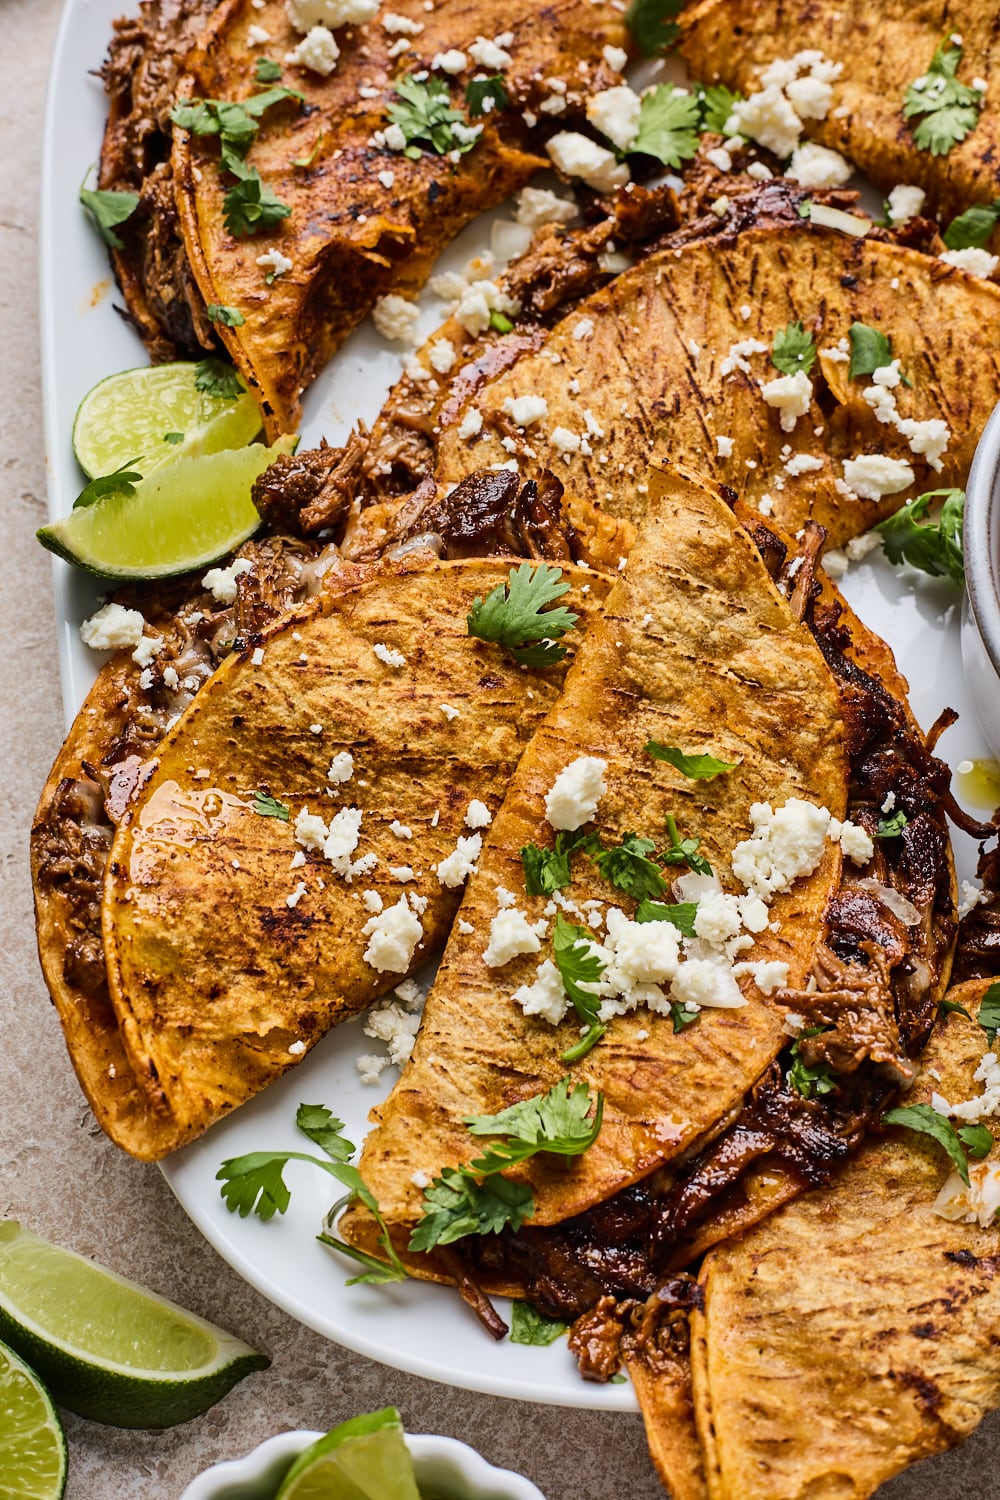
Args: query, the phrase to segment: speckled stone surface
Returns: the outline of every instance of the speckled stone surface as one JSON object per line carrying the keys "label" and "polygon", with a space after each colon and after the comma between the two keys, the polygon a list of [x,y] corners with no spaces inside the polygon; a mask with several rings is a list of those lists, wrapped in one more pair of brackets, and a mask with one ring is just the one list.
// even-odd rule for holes
{"label": "speckled stone surface", "polygon": [[[652,1500],[662,1495],[647,1456],[639,1417],[580,1412],[489,1398],[411,1378],[345,1351],[299,1326],[246,1285],[196,1233],[155,1168],[133,1163],[108,1143],[94,1123],[75,1082],[36,962],[27,861],[27,836],[34,803],[62,735],[49,559],[32,537],[44,517],[45,472],[37,346],[36,283],[37,185],[44,93],[60,0],[0,0],[0,21],[7,85],[0,93],[0,348],[0,523],[6,582],[0,592],[0,848],[0,1213],[16,1217],[40,1233],[94,1257],[228,1327],[273,1357],[270,1370],[253,1376],[202,1419],[166,1433],[123,1432],[67,1418],[71,1462],[67,1500],[176,1500],[191,1477],[215,1461],[241,1454],[275,1432],[298,1427],[326,1428],[355,1413],[388,1403],[398,1404],[410,1430],[442,1432],[474,1444],[492,1461],[528,1472],[551,1500]],[[882,1490],[885,1500],[986,1500],[997,1495],[1000,1421],[992,1420],[962,1449],[914,1469]]]}

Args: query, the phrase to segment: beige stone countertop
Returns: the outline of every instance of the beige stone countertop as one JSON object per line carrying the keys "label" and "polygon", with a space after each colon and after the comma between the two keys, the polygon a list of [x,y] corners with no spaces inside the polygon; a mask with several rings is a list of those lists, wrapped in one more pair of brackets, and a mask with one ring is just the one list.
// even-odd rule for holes
{"label": "beige stone countertop", "polygon": [[[45,87],[61,0],[0,0],[6,84],[0,96],[0,338],[0,471],[3,477],[0,554],[6,559],[5,585],[0,596],[0,803],[3,831],[0,901],[3,918],[0,986],[0,1210],[44,1235],[95,1258],[229,1328],[272,1357],[270,1370],[253,1375],[201,1419],[165,1432],[118,1431],[66,1416],[70,1453],[69,1500],[176,1500],[191,1477],[214,1461],[242,1454],[275,1432],[300,1427],[325,1429],[356,1413],[391,1403],[399,1406],[409,1430],[446,1433],[476,1446],[490,1461],[527,1472],[552,1500],[655,1500],[661,1496],[637,1416],[576,1411],[491,1398],[419,1380],[350,1353],[298,1325],[241,1280],[201,1238],[155,1168],[131,1161],[103,1137],[78,1090],[39,971],[34,944],[27,843],[32,810],[63,733],[53,614],[50,559],[32,535],[45,516],[45,475],[38,351],[36,249],[39,163]],[[986,1500],[997,1495],[999,1421],[994,1417],[964,1448],[910,1471],[880,1492],[888,1500]]]}

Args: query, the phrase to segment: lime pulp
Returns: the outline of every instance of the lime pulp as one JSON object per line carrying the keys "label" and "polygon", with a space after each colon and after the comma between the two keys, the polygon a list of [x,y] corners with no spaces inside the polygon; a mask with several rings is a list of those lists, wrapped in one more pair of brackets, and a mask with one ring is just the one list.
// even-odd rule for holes
{"label": "lime pulp", "polygon": [[33,1371],[10,1349],[0,1343],[0,1494],[7,1500],[60,1500],[66,1485],[67,1451],[63,1429],[48,1392]]}
{"label": "lime pulp", "polygon": [[410,1454],[406,1446],[399,1412],[391,1407],[344,1422],[303,1452],[286,1476],[275,1500],[325,1500],[334,1495],[340,1500],[420,1500]]}

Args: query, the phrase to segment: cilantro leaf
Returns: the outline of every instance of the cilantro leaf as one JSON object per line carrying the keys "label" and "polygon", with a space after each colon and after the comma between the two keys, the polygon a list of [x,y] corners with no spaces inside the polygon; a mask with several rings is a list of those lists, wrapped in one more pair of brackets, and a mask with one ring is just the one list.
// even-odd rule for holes
{"label": "cilantro leaf", "polygon": [[642,96],[638,133],[628,148],[629,153],[639,153],[650,156],[671,168],[679,168],[683,161],[693,158],[697,152],[698,138],[697,133],[701,113],[697,96],[663,83]]}
{"label": "cilantro leaf", "polygon": [[788,1082],[802,1097],[807,1098],[828,1093],[835,1089],[836,1085],[828,1065],[822,1063],[810,1068],[801,1057],[801,1040],[818,1035],[826,1029],[823,1025],[804,1029],[797,1041],[790,1047],[791,1066],[786,1075]]}
{"label": "cilantro leaf", "polygon": [[562,606],[547,611],[543,608],[569,591],[570,584],[561,581],[562,571],[542,563],[535,567],[524,561],[518,568],[510,570],[508,585],[497,585],[484,599],[477,597],[467,618],[469,636],[500,644],[521,663],[530,666],[547,666],[564,658],[566,650],[553,642],[577,624],[578,616]]}
{"label": "cilantro leaf", "polygon": [[988,243],[1000,219],[1000,197],[987,204],[977,203],[952,220],[942,237],[948,249],[983,248]]}
{"label": "cilantro leaf", "polygon": [[239,310],[230,306],[212,303],[207,305],[206,314],[210,321],[219,323],[225,326],[234,327],[242,326],[245,322],[245,317]]}
{"label": "cilantro leaf", "polygon": [[554,961],[559,971],[566,992],[581,1019],[588,1022],[596,1021],[600,1001],[598,995],[582,986],[594,986],[600,983],[605,967],[598,954],[592,952],[591,945],[596,941],[588,928],[568,922],[563,913],[559,912],[556,917],[553,938]]}
{"label": "cilantro leaf", "polygon": [[276,818],[280,821],[286,822],[290,820],[290,807],[266,793],[254,792],[254,812],[259,816]]}
{"label": "cilantro leaf", "polygon": [[993,1146],[993,1137],[988,1128],[980,1124],[969,1124],[958,1128],[958,1136],[966,1147],[969,1155],[975,1159],[982,1159],[988,1156]]}
{"label": "cilantro leaf", "polygon": [[300,1103],[296,1115],[296,1124],[299,1129],[334,1160],[347,1163],[354,1154],[356,1147],[342,1135],[344,1124],[331,1113],[325,1106]]}
{"label": "cilantro leaf", "polygon": [[627,26],[639,50],[644,56],[653,57],[664,51],[677,39],[680,29],[673,18],[677,16],[682,8],[684,0],[631,0],[625,18]]}
{"label": "cilantro leaf", "polygon": [[886,1125],[899,1125],[918,1133],[926,1134],[938,1142],[945,1149],[964,1183],[969,1185],[968,1161],[961,1141],[951,1121],[927,1104],[917,1104],[893,1109],[882,1115],[882,1123]]}
{"label": "cilantro leaf", "polygon": [[693,838],[680,839],[673,815],[667,815],[666,822],[670,846],[660,854],[661,861],[666,865],[686,864],[696,873],[712,875],[713,871],[709,861],[697,853],[701,839]]}
{"label": "cilantro leaf", "polygon": [[969,1011],[960,1003],[952,1001],[943,998],[939,1003],[938,1009],[940,1015],[945,1016],[954,1013],[959,1013],[972,1022],[973,1018]]}
{"label": "cilantro leaf", "polygon": [[277,82],[282,76],[281,66],[275,61],[266,57],[259,57],[256,62],[254,75],[255,81],[263,83]]}
{"label": "cilantro leaf", "polygon": [[[874,528],[881,533],[886,556],[895,564],[906,562],[932,576],[949,577],[960,587],[964,585],[963,528],[965,492],[958,489],[944,489],[924,493],[893,514]],[[929,518],[932,501],[944,500],[936,520]]]}
{"label": "cilantro leaf", "polygon": [[135,494],[135,485],[143,479],[143,475],[130,467],[138,460],[129,460],[110,474],[92,479],[79,494],[74,502],[73,509],[86,508],[114,493],[128,498]]}
{"label": "cilantro leaf", "polygon": [[666,882],[658,866],[647,857],[656,850],[654,840],[640,837],[631,831],[624,834],[619,845],[591,855],[604,880],[638,901],[649,901],[663,894],[666,889]]}
{"label": "cilantro leaf", "polygon": [[445,1168],[426,1190],[423,1202],[424,1213],[411,1235],[408,1246],[411,1251],[428,1251],[438,1244],[447,1245],[467,1236],[499,1233],[508,1223],[515,1232],[534,1213],[534,1199],[529,1185],[512,1182],[502,1176],[493,1176],[480,1183],[454,1168]]}
{"label": "cilantro leaf", "polygon": [[989,1044],[993,1047],[997,1034],[1000,1029],[1000,982],[989,985],[981,1001],[978,1016],[978,1022],[986,1033]]}
{"label": "cilantro leaf", "polygon": [[183,443],[185,434],[182,432],[169,432],[164,434],[163,441],[172,445]]}
{"label": "cilantro leaf", "polygon": [[198,362],[195,367],[194,378],[195,388],[205,394],[224,400],[235,400],[242,394],[245,388],[239,376],[233,367],[218,359],[209,357]]}
{"label": "cilantro leaf", "polygon": [[740,762],[728,763],[715,758],[708,753],[687,754],[676,747],[665,746],[654,740],[649,740],[643,748],[655,760],[667,762],[689,779],[696,780],[708,780],[736,768]]}
{"label": "cilantro leaf", "polygon": [[125,223],[134,213],[139,203],[139,194],[118,190],[92,190],[82,187],[79,192],[79,200],[106,244],[115,249],[123,249],[123,241],[115,232],[116,226]]}
{"label": "cilantro leaf", "polygon": [[548,895],[571,884],[570,855],[576,851],[592,852],[600,847],[599,839],[594,833],[572,832],[561,830],[557,833],[553,849],[544,849],[531,842],[520,850],[527,895]]}
{"label": "cilantro leaf", "polygon": [[674,1034],[678,1033],[698,1019],[699,1011],[688,1011],[681,1002],[670,1002],[670,1012]]}
{"label": "cilantro leaf", "polygon": [[697,903],[666,904],[650,900],[642,900],[633,916],[636,922],[642,924],[655,921],[667,921],[673,924],[685,937],[692,938],[696,936],[694,922],[697,911]]}
{"label": "cilantro leaf", "polygon": [[256,168],[245,168],[240,164],[239,180],[228,190],[223,201],[223,212],[226,229],[235,236],[250,236],[279,224],[291,214],[290,206],[280,201],[263,180]]}
{"label": "cilantro leaf", "polygon": [[743,97],[738,91],[734,92],[721,85],[707,87],[700,86],[695,90],[700,112],[700,128],[702,132],[726,133],[725,127],[735,105]]}
{"label": "cilantro leaf", "polygon": [[[398,80],[394,87],[398,102],[391,104],[388,110],[388,120],[402,130],[407,143],[404,154],[414,160],[428,150],[441,155],[457,150],[463,154],[473,148],[478,138],[462,139],[469,132],[463,113],[451,106],[448,87],[439,79],[433,77],[422,82],[409,75]],[[464,131],[456,132],[456,125],[466,126]]]}
{"label": "cilantro leaf", "polygon": [[894,838],[899,836],[910,820],[902,809],[893,812],[889,817],[880,818],[877,827],[877,838]]}
{"label": "cilantro leaf", "polygon": [[910,120],[920,118],[912,133],[918,148],[939,156],[945,155],[977,125],[984,98],[979,91],[959,82],[955,75],[963,54],[961,46],[941,44],[936,50],[927,71],[907,88],[903,106],[904,117]]}
{"label": "cilantro leaf", "polygon": [[472,80],[466,85],[465,96],[471,118],[479,118],[494,111],[502,111],[508,107],[509,99],[502,76],[495,75],[487,78]]}
{"label": "cilantro leaf", "polygon": [[849,379],[872,374],[875,370],[888,365],[892,362],[891,340],[880,331],[855,320],[849,330],[851,357],[849,372]]}
{"label": "cilantro leaf", "polygon": [[[181,100],[171,112],[171,122],[195,135],[219,135],[221,151],[220,163],[226,170],[233,170],[233,161],[244,157],[257,134],[261,115],[274,105],[284,100],[294,99],[304,103],[304,97],[299,91],[283,87],[269,89],[238,102],[212,99]],[[258,67],[268,59],[259,59]]]}
{"label": "cilantro leaf", "polygon": [[537,1346],[546,1346],[552,1343],[568,1330],[569,1323],[549,1317],[541,1313],[526,1301],[516,1300],[512,1306],[510,1341],[514,1343]]}
{"label": "cilantro leaf", "polygon": [[805,332],[801,321],[791,321],[775,335],[771,357],[771,364],[784,374],[793,375],[799,371],[809,374],[816,357],[816,346],[811,334]]}
{"label": "cilantro leaf", "polygon": [[222,1181],[221,1194],[229,1210],[245,1218],[253,1212],[263,1221],[268,1221],[277,1213],[284,1214],[290,1201],[290,1193],[283,1179],[283,1169],[290,1159],[311,1159],[296,1153],[255,1152],[223,1161],[216,1176]]}
{"label": "cilantro leaf", "polygon": [[545,1094],[523,1100],[495,1114],[466,1117],[463,1122],[473,1135],[503,1135],[507,1136],[506,1146],[518,1145],[531,1147],[530,1154],[545,1151],[567,1156],[580,1155],[594,1143],[601,1128],[604,1102],[603,1094],[598,1093],[595,1100],[586,1084],[578,1083],[571,1087],[571,1078],[565,1077]]}

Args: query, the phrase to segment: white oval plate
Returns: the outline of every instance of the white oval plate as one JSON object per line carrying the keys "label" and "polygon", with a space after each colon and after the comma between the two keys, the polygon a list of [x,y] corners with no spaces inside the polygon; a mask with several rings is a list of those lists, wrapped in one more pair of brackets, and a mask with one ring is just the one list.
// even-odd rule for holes
{"label": "white oval plate", "polygon": [[[316,1242],[323,1216],[336,1194],[326,1174],[293,1162],[286,1173],[293,1197],[288,1214],[267,1224],[231,1216],[220,1197],[216,1174],[221,1160],[253,1150],[309,1149],[293,1125],[298,1102],[324,1103],[346,1122],[350,1139],[361,1142],[370,1109],[385,1093],[396,1073],[388,1068],[379,1087],[361,1085],[354,1058],[374,1048],[355,1019],[332,1032],[288,1075],[162,1167],[167,1180],[189,1215],[220,1254],[263,1294],[305,1324],[347,1347],[402,1370],[486,1393],[569,1406],[614,1410],[636,1410],[631,1385],[593,1385],[582,1382],[562,1340],[546,1349],[493,1342],[451,1289],[413,1283],[396,1288],[344,1287],[352,1266]],[[77,204],[78,187],[97,156],[104,122],[104,93],[87,70],[99,67],[122,0],[68,0],[58,40],[51,78],[44,147],[41,262],[42,344],[50,513],[64,515],[84,482],[73,460],[70,437],[75,408],[89,388],[108,374],[147,362],[141,342],[114,309],[105,250]],[[962,675],[955,589],[878,560],[852,568],[843,589],[863,619],[890,642],[910,683],[913,709],[926,728],[947,703],[963,716],[940,748],[952,764],[987,754]],[[370,322],[357,331],[306,397],[303,442],[342,441],[357,419],[373,420],[401,367],[400,355],[374,332]],[[66,717],[71,719],[95,676],[95,657],[79,641],[78,624],[96,606],[99,584],[58,561],[53,566]],[[489,245],[491,222],[507,216],[502,210],[470,227],[441,259],[441,269],[457,268]],[[955,835],[961,878],[971,878],[976,853],[970,839]],[[440,320],[440,306],[427,296],[420,331],[428,334]]]}

